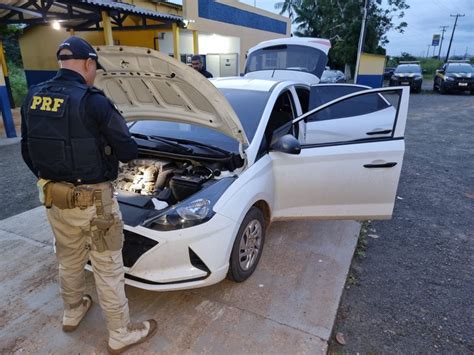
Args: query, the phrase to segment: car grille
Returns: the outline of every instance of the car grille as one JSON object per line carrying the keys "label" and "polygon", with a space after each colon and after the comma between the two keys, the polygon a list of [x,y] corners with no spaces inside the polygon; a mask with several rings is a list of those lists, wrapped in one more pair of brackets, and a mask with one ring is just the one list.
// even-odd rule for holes
{"label": "car grille", "polygon": [[154,247],[159,243],[151,239],[130,231],[124,229],[124,245],[122,251],[124,266],[128,267],[132,267],[140,257],[142,255]]}
{"label": "car grille", "polygon": [[470,83],[474,82],[474,78],[455,78],[455,82],[458,83]]}

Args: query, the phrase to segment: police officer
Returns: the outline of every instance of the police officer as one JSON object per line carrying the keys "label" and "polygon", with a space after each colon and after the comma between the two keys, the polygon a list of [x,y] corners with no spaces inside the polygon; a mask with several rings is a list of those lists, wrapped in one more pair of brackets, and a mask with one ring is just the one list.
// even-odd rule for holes
{"label": "police officer", "polygon": [[191,61],[192,68],[196,70],[201,73],[201,74],[207,78],[213,78],[213,75],[209,72],[204,69],[202,61],[201,56],[197,55],[193,55],[195,56],[192,56]]}
{"label": "police officer", "polygon": [[113,196],[111,181],[117,178],[118,161],[126,162],[137,157],[137,147],[130,134],[123,118],[103,92],[93,87],[97,68],[101,69],[96,51],[83,39],[73,36],[60,44],[57,54],[60,70],[52,80],[31,87],[21,110],[22,120],[22,157],[31,170],[39,179],[40,197],[47,208],[47,215],[55,237],[55,250],[59,265],[60,290],[64,303],[62,329],[67,332],[75,330],[92,305],[91,297],[85,294],[85,264],[90,259],[93,270],[99,302],[106,317],[109,334],[108,349],[110,353],[119,353],[150,338],[156,332],[157,324],[153,319],[134,324],[130,323],[128,302],[124,289],[124,272],[122,256],[123,236],[123,224],[117,200]]}

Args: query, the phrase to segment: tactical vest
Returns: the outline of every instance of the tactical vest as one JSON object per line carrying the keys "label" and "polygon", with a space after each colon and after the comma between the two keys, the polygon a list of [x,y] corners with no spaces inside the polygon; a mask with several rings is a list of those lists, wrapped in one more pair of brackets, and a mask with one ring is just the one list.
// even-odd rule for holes
{"label": "tactical vest", "polygon": [[94,132],[84,124],[85,116],[85,97],[88,92],[95,90],[84,84],[68,81],[58,81],[52,80],[37,86],[28,104],[27,116],[28,149],[33,165],[38,169],[40,178],[77,183],[96,183],[115,179],[118,163],[115,157],[105,154],[106,143],[98,131]]}

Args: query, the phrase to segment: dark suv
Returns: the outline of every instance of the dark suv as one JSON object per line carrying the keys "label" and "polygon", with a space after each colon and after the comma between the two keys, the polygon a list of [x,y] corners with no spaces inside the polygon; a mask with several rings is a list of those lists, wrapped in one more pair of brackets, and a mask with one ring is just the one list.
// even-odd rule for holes
{"label": "dark suv", "polygon": [[469,62],[459,62],[449,61],[436,71],[433,86],[434,91],[438,90],[442,94],[455,91],[470,91],[471,94],[474,94],[474,69]]}
{"label": "dark suv", "polygon": [[423,77],[422,74],[422,70],[419,62],[400,62],[390,79],[389,85],[392,86],[406,85],[410,86],[412,92],[420,92],[421,90]]}

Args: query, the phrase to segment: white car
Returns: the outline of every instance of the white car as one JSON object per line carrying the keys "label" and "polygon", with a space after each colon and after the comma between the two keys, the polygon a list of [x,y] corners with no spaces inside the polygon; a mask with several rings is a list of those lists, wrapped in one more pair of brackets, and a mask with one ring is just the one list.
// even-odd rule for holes
{"label": "white car", "polygon": [[245,77],[250,78],[285,80],[290,80],[311,85],[317,84],[321,78],[321,74],[326,67],[328,51],[332,47],[329,39],[305,37],[288,37],[264,41],[249,49],[247,56],[245,70]]}
{"label": "white car", "polygon": [[[266,230],[272,221],[295,219],[382,219],[391,217],[404,153],[404,134],[408,103],[408,87],[375,89],[371,90],[358,86],[336,84],[346,89],[342,96],[330,101],[315,98],[324,86],[330,93],[331,85],[308,86],[304,83],[244,78],[225,78],[209,81],[196,71],[158,52],[147,48],[98,47],[101,64],[107,70],[98,74],[96,83],[114,102],[129,124],[130,129],[139,146],[139,158],[122,166],[115,185],[125,225],[125,240],[123,252],[127,284],[145,289],[159,291],[192,288],[212,285],[227,277],[239,282],[248,278],[256,268],[264,248]],[[386,127],[388,112],[391,116],[391,127]]]}

